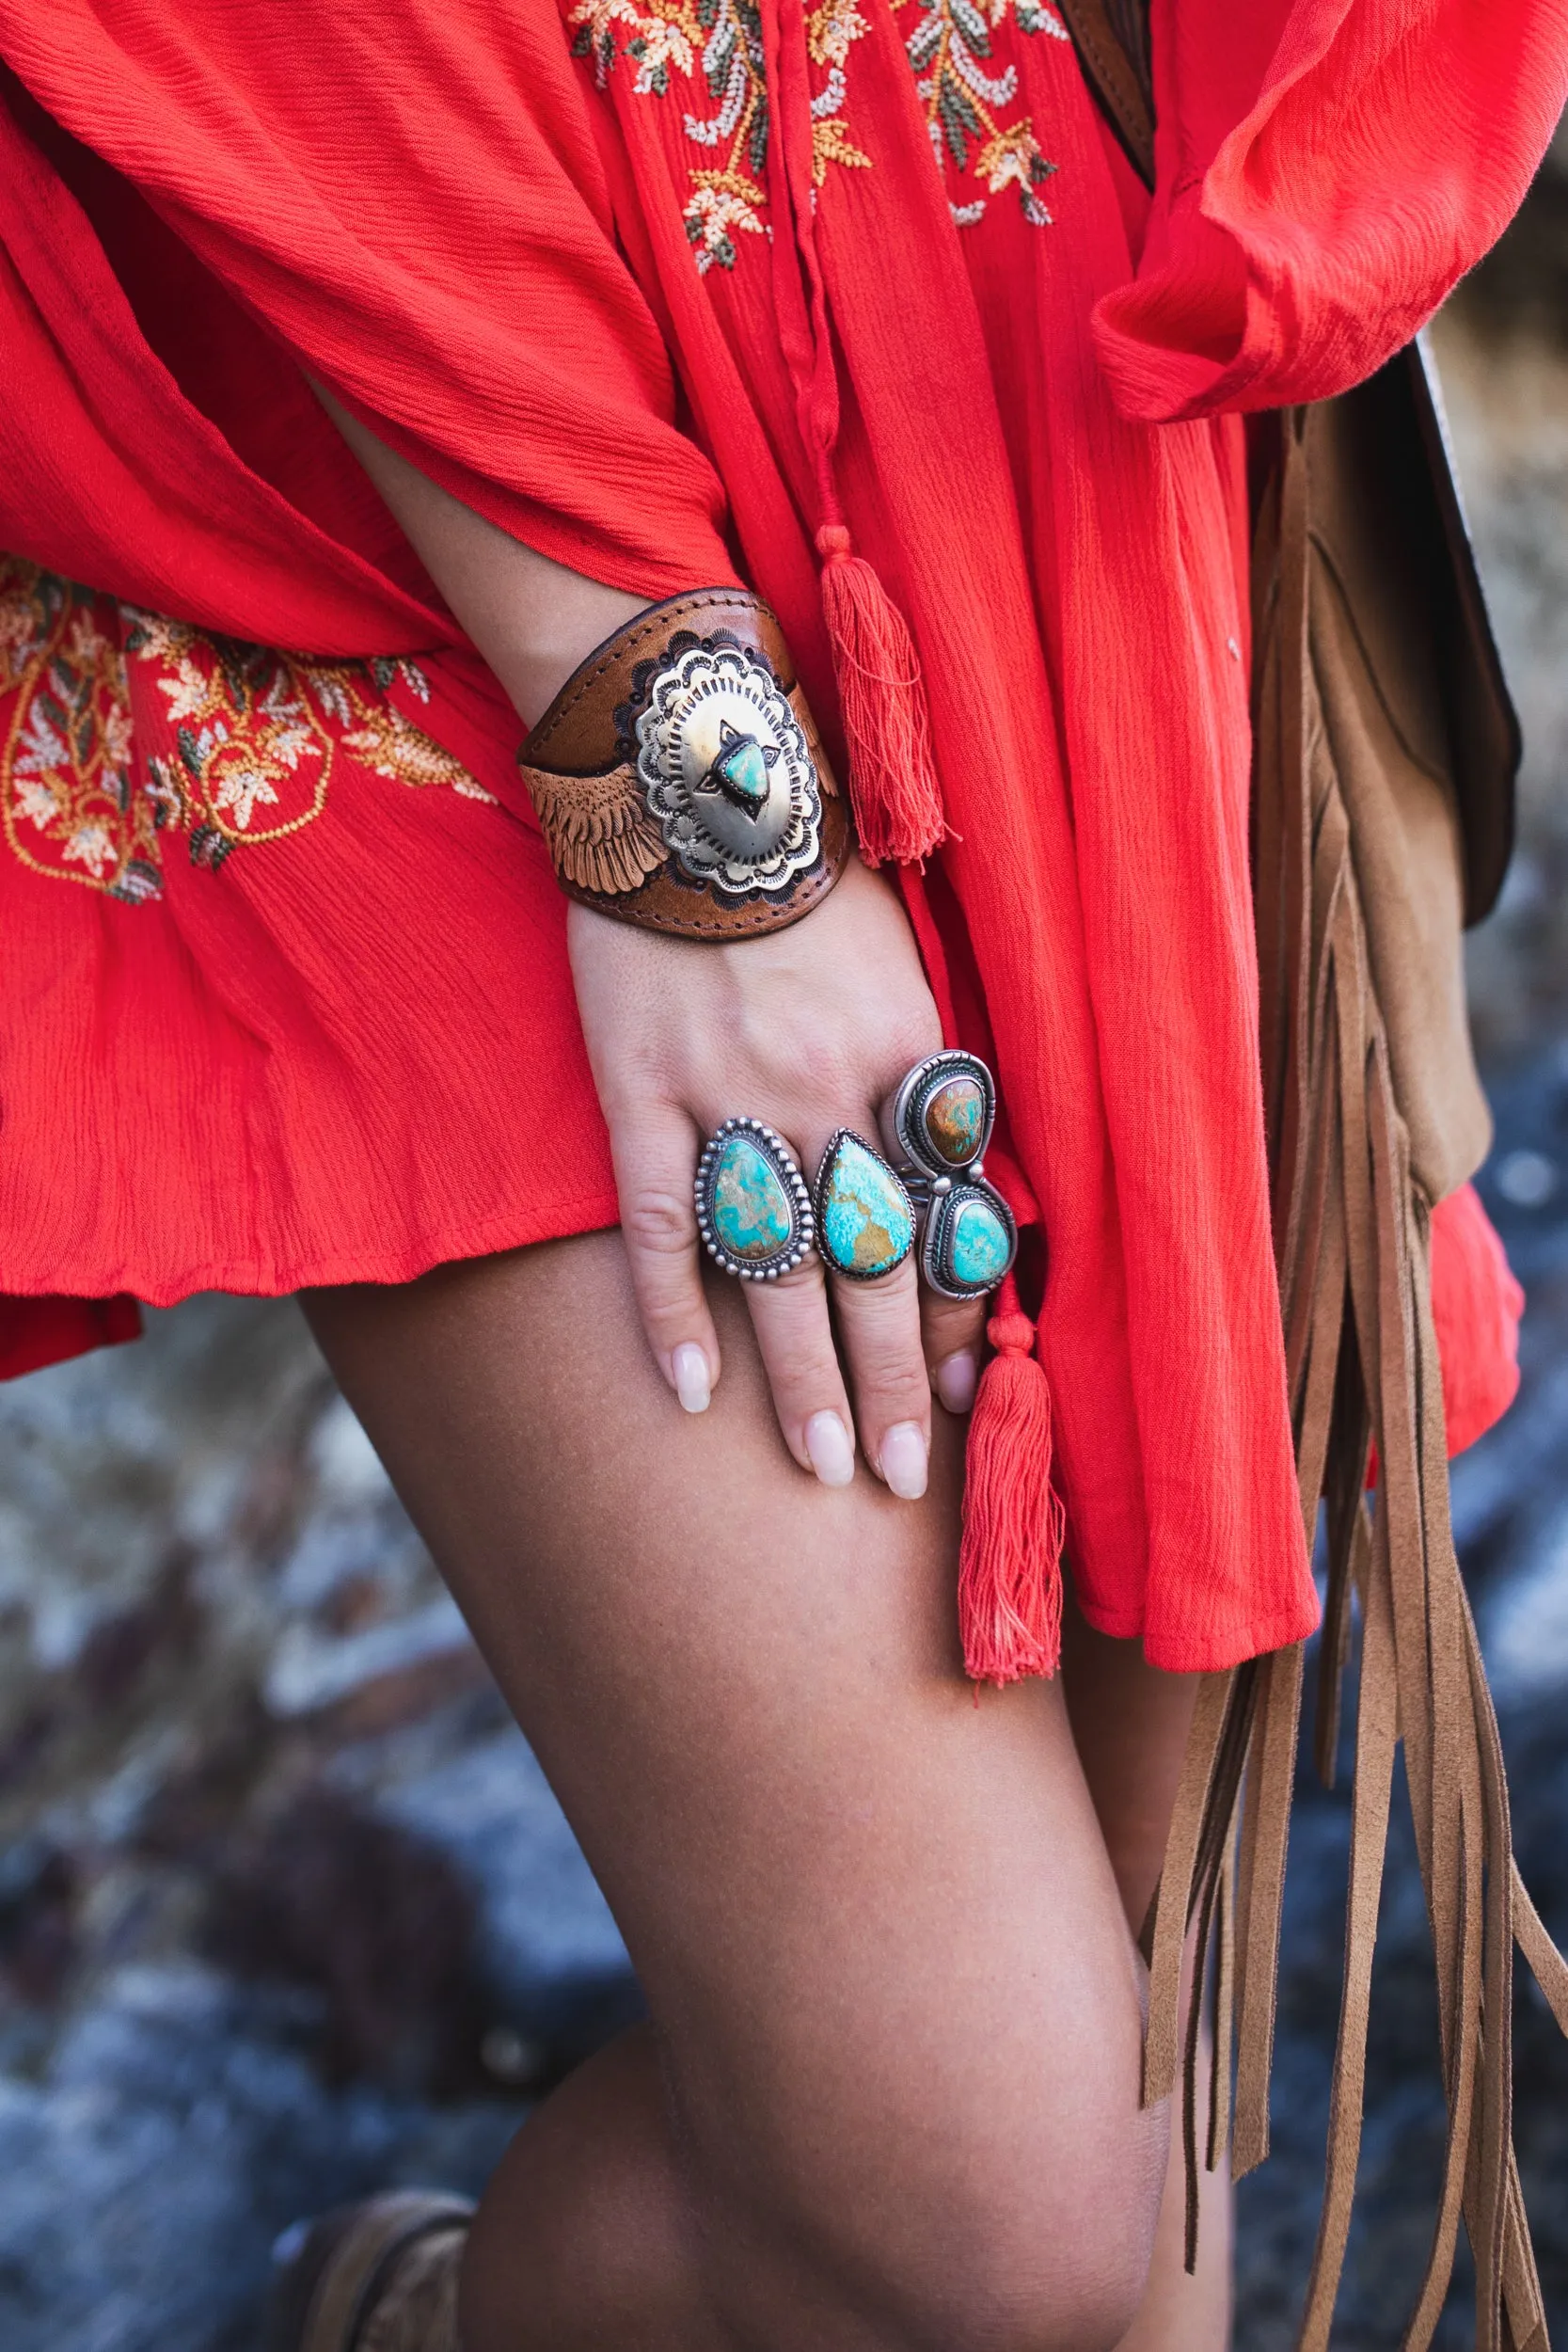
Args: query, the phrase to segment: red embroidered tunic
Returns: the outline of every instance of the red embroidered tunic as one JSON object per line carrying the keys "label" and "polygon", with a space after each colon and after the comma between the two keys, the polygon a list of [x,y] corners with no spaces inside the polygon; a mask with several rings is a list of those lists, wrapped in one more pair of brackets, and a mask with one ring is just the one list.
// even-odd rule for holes
{"label": "red embroidered tunic", "polygon": [[[612,1221],[615,1197],[563,958],[563,909],[512,762],[518,726],[306,389],[307,367],[439,484],[559,561],[648,596],[744,578],[776,607],[831,744],[837,711],[814,553],[825,480],[914,633],[928,693],[949,840],[908,897],[949,1035],[994,1059],[1007,1120],[998,1171],[1022,1216],[1043,1226],[1041,1331],[1078,1592],[1092,1618],[1169,1668],[1213,1667],[1304,1634],[1316,1615],[1294,1482],[1265,1180],[1247,857],[1246,527],[1241,411],[1341,389],[1407,340],[1515,206],[1565,96],[1562,0],[1278,0],[1155,7],[1160,184],[1152,207],[1093,107],[1061,20],[1039,0],[410,0],[404,6],[181,0],[0,0],[0,336],[8,396],[0,407],[0,753],[7,852],[0,860],[0,1361],[16,1370],[121,1329],[116,1299],[410,1277],[436,1262]],[[1465,1371],[1456,1440],[1499,1411],[1513,1385],[1509,1279],[1472,1196],[1439,1218],[1440,1319]]]}

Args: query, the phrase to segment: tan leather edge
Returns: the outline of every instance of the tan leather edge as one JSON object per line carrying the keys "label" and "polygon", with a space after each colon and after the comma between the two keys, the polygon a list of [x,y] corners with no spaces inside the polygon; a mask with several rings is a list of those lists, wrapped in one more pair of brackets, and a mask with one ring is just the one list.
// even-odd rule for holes
{"label": "tan leather edge", "polygon": [[423,2191],[391,2192],[369,2201],[332,2251],[309,2305],[300,2337],[298,2352],[350,2352],[377,2284],[391,2263],[418,2240],[437,2231],[467,2229],[474,2209],[467,2201]]}
{"label": "tan leather edge", "polygon": [[724,627],[766,655],[783,691],[789,694],[796,682],[783,633],[771,610],[748,590],[717,588],[689,592],[648,608],[598,646],[568,679],[526,740],[519,758],[533,768],[588,772],[605,771],[622,755],[614,714],[629,698],[637,665],[657,654],[675,631],[691,626],[699,634]]}

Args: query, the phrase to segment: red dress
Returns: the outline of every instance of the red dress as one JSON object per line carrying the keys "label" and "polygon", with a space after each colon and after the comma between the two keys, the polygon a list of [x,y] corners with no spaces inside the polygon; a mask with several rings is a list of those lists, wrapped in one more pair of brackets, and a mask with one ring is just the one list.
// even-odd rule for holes
{"label": "red dress", "polygon": [[[1172,1669],[1212,1667],[1302,1636],[1317,1613],[1295,1487],[1268,1216],[1247,856],[1246,515],[1241,411],[1341,389],[1406,341],[1516,205],[1564,98],[1563,8],[1547,0],[1272,0],[1244,15],[1211,0],[1154,11],[1161,179],[1152,207],[1092,105],[1061,20],[1029,0],[528,0],[528,5],[188,0],[0,0],[0,53],[15,74],[0,121],[0,543],[15,552],[0,599],[6,854],[0,856],[0,1344],[14,1370],[115,1331],[103,1299],[410,1277],[436,1262],[612,1221],[609,1159],[570,994],[561,899],[511,762],[519,728],[303,385],[302,363],[456,496],[563,563],[648,596],[745,578],[777,609],[831,748],[841,748],[814,542],[833,500],[911,625],[925,676],[949,838],[907,893],[948,1034],[994,1059],[1007,1124],[995,1172],[1046,1240],[1039,1327],[1078,1591],[1092,1619]],[[1460,1254],[1461,1442],[1506,1404],[1513,1381],[1507,1269],[1465,1199],[1437,1220]]]}

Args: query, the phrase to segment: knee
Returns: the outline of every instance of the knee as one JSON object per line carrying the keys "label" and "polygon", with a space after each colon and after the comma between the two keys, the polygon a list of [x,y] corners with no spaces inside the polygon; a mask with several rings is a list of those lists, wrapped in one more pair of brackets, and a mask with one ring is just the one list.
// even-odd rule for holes
{"label": "knee", "polygon": [[1082,2149],[1067,2172],[966,2181],[940,2213],[928,2216],[919,2248],[906,2241],[890,2261],[882,2249],[876,2294],[886,2341],[899,2352],[1110,2352],[1128,2332],[1145,2292],[1152,2247],[1159,2187],[1134,2131],[1120,2164],[1107,2164]]}
{"label": "knee", "polygon": [[941,2115],[930,2117],[924,2149],[867,2146],[848,2168],[831,2156],[822,2169],[820,2194],[793,2199],[784,2230],[802,2312],[813,2313],[815,2342],[885,2352],[1111,2352],[1132,2326],[1147,2284],[1168,2145],[1167,2116],[1098,2106],[1078,2101],[1070,2130],[1046,2115],[1022,2131],[1004,2121],[995,2131],[944,2130]]}

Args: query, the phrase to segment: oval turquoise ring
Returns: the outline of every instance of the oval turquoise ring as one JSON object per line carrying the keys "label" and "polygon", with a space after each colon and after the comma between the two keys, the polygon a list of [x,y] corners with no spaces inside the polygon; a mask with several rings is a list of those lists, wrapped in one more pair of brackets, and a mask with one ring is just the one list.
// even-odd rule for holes
{"label": "oval turquoise ring", "polygon": [[916,1232],[916,1213],[908,1189],[888,1163],[856,1132],[841,1128],[832,1136],[819,1164],[814,1188],[817,1248],[825,1263],[835,1272],[852,1280],[872,1281],[893,1272],[912,1250]]}
{"label": "oval turquoise ring", "polygon": [[727,1273],[751,1282],[774,1280],[803,1262],[816,1240],[814,1207],[806,1184],[783,1136],[764,1122],[738,1116],[725,1120],[704,1146],[695,1178],[695,1210],[700,1237],[710,1257]]}

